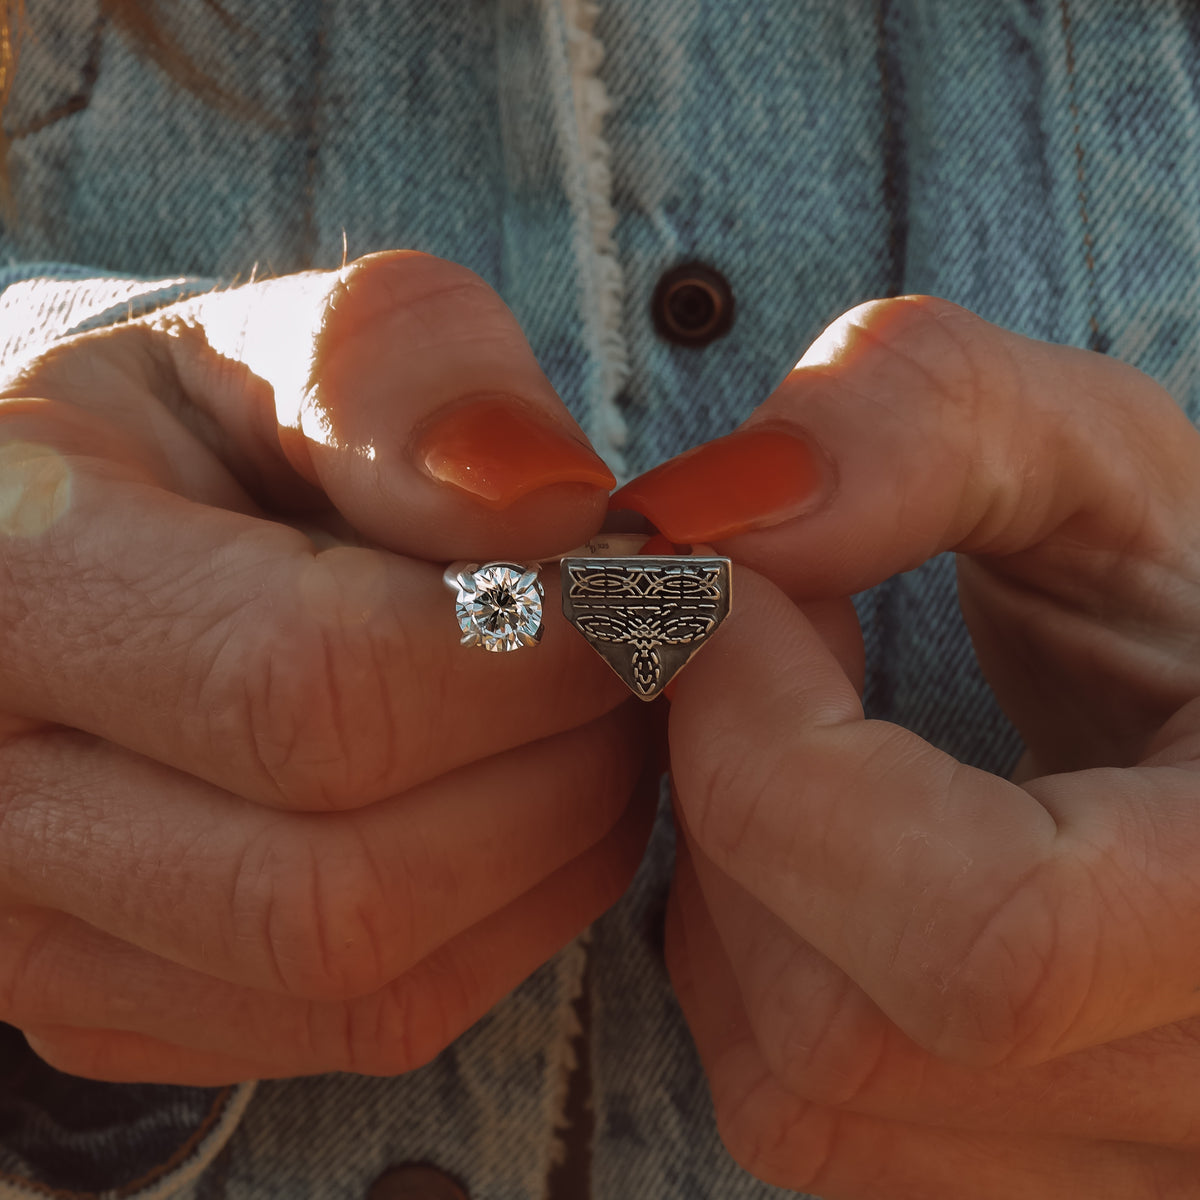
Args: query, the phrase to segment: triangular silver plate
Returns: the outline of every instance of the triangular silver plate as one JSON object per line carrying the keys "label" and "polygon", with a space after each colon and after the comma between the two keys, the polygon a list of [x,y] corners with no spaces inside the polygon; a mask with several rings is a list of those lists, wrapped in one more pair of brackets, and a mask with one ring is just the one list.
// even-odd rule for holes
{"label": "triangular silver plate", "polygon": [[638,698],[652,701],[716,630],[731,609],[731,562],[724,557],[661,556],[629,557],[569,557],[561,560],[563,613]]}

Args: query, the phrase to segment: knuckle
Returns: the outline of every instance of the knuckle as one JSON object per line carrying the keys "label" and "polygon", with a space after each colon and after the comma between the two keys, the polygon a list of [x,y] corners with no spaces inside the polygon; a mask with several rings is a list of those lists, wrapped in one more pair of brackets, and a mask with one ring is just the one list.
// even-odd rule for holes
{"label": "knuckle", "polygon": [[67,965],[55,953],[55,916],[49,910],[34,910],[5,913],[0,941],[0,1019],[18,1026],[33,1021],[58,1021],[68,1012],[71,982],[63,968]]}
{"label": "knuckle", "polygon": [[925,994],[921,1010],[929,1026],[916,1040],[938,1058],[975,1068],[1031,1065],[1051,1056],[1083,1006],[1090,984],[1092,955],[1081,936],[1065,955],[1062,919],[1053,896],[1047,901],[1038,872],[1026,876],[976,923],[967,939],[931,965],[921,984]]}
{"label": "knuckle", "polygon": [[453,1042],[460,1032],[481,1016],[488,1006],[474,971],[457,957],[449,953],[436,955],[414,970],[391,981],[383,990],[352,1009],[347,1025],[345,1056],[348,1070],[365,1075],[393,1075],[409,1072],[427,1064]]}
{"label": "knuckle", "polygon": [[724,1146],[739,1165],[764,1182],[804,1192],[817,1191],[828,1177],[836,1149],[837,1114],[782,1091],[770,1076],[763,1074],[748,1086],[724,1086],[714,1080],[713,1095],[717,1127]]}
{"label": "knuckle", "polygon": [[[1006,380],[1016,378],[1006,356],[997,352],[996,330],[976,314],[939,298],[925,295],[910,295],[862,303],[841,316],[819,338],[800,365],[826,369],[845,377],[885,404],[891,394],[901,395],[906,406],[905,417],[913,420],[912,397],[926,397],[934,401],[929,417],[943,417],[947,411],[959,411],[965,425],[976,415],[985,395],[993,395]],[[907,379],[913,388],[896,388]]]}
{"label": "knuckle", "polygon": [[799,969],[789,968],[775,995],[764,1007],[759,1041],[772,1072],[785,1088],[819,1105],[836,1108],[851,1105],[870,1090],[871,1084],[884,1067],[887,1050],[886,1032],[871,1003],[848,977],[829,965],[820,973],[811,969],[816,952],[804,946]]}
{"label": "knuckle", "polygon": [[272,828],[241,856],[235,888],[235,911],[247,914],[249,945],[258,947],[268,975],[283,992],[302,999],[341,1002],[373,992],[386,983],[384,946],[390,943],[388,895],[371,854],[353,834],[305,824],[284,834]]}
{"label": "knuckle", "polygon": [[[716,864],[732,869],[753,862],[763,868],[791,872],[801,863],[822,855],[844,856],[842,814],[848,810],[839,797],[851,796],[874,784],[875,758],[887,759],[887,747],[848,763],[842,726],[805,730],[803,741],[793,740],[783,755],[760,734],[750,737],[740,728],[708,732],[706,737],[693,739],[695,763],[677,767],[680,799],[696,842]],[[799,804],[803,803],[804,821],[798,819]],[[803,762],[802,777],[796,768]]]}
{"label": "knuckle", "polygon": [[428,253],[410,249],[402,249],[368,254],[356,259],[341,273],[341,282],[347,293],[357,290],[365,295],[375,290],[389,308],[401,303],[416,303],[432,294],[469,287],[491,291],[482,277],[463,264]]}
{"label": "knuckle", "polygon": [[[142,333],[146,363],[158,363],[163,384],[154,393],[181,423],[228,462],[236,459],[237,452],[230,435],[206,410],[189,398],[196,396],[223,396],[234,406],[248,412],[274,409],[275,398],[271,384],[247,361],[246,347],[224,345],[227,339],[220,317],[230,315],[229,310],[245,303],[251,293],[245,284],[229,291],[190,298],[132,323],[132,328]],[[237,324],[244,338],[245,316]]]}
{"label": "knuckle", "polygon": [[754,744],[736,729],[725,731],[709,731],[707,736],[690,739],[695,752],[678,772],[678,792],[691,832],[705,854],[719,864],[727,864],[752,851],[760,833],[758,816],[776,788],[787,785],[786,780],[777,778],[778,769],[768,756],[757,753]]}
{"label": "knuckle", "polygon": [[508,338],[518,326],[502,300],[483,278],[461,264],[416,251],[404,250],[369,254],[348,266],[330,291],[321,317],[319,339],[326,340],[385,321],[389,329],[401,328],[408,337],[444,341],[457,329],[471,330],[472,340],[484,338],[491,332],[501,332]]}
{"label": "knuckle", "polygon": [[[424,735],[419,711],[402,722],[393,721],[391,692],[379,664],[397,659],[394,644],[381,651],[366,624],[343,618],[339,598],[323,596],[317,601],[324,611],[315,617],[302,594],[289,611],[245,614],[245,631],[222,643],[207,677],[208,697],[201,697],[201,710],[216,714],[214,734],[227,747],[231,737],[267,799],[298,809],[336,810],[365,805],[393,790],[404,745]],[[333,573],[316,561],[305,581],[315,593],[335,590]],[[404,634],[390,630],[392,642]]]}
{"label": "knuckle", "polygon": [[244,698],[246,746],[260,773],[282,802],[299,808],[336,809],[352,803],[351,773],[355,748],[350,745],[345,696],[337,678],[335,640],[327,630],[317,630],[298,650],[272,646],[263,653],[258,668],[246,677]]}

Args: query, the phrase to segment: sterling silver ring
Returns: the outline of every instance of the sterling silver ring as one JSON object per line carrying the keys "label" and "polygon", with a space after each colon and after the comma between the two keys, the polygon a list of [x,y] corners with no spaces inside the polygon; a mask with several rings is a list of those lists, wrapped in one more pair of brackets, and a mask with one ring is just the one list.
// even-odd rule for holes
{"label": "sterling silver ring", "polygon": [[[647,701],[655,699],[722,623],[731,608],[731,561],[715,554],[693,553],[662,556],[637,554],[647,539],[641,535],[601,535],[585,546],[548,562],[560,563],[563,614],[637,697]],[[536,565],[499,561],[482,564],[454,562],[444,571],[445,584],[456,592],[455,607],[463,644],[494,652],[506,652],[538,644],[542,635],[544,589]]]}
{"label": "sterling silver ring", "polygon": [[563,613],[639,700],[654,700],[718,628],[731,609],[731,562],[727,557],[688,555],[593,558],[568,556],[561,560]]}

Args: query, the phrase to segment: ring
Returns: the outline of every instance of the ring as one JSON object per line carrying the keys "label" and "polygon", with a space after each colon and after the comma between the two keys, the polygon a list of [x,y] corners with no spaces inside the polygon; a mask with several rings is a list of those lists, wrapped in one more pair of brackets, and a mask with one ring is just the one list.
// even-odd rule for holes
{"label": "ring", "polygon": [[510,562],[498,561],[485,564],[452,563],[442,575],[446,585],[456,591],[455,612],[462,633],[461,644],[494,652],[508,652],[535,645],[541,640],[544,590],[536,569]]}
{"label": "ring", "polygon": [[655,699],[724,621],[731,607],[731,561],[721,556],[681,556],[591,557],[564,556],[561,561],[563,613],[638,698],[648,701]]}
{"label": "ring", "polygon": [[[451,563],[442,574],[445,585],[456,594],[455,608],[463,646],[476,646],[491,652],[507,652],[538,644],[542,636],[544,588],[538,576],[542,563],[557,563],[565,556],[557,556],[529,566],[507,561],[495,561],[482,565],[461,561]],[[617,535],[599,537],[569,553],[595,555],[635,554],[646,541],[645,535]]]}
{"label": "ring", "polygon": [[[637,697],[647,701],[656,698],[723,622],[731,607],[731,560],[711,554],[641,555],[636,552],[646,539],[638,535],[603,535],[567,555],[542,561],[560,563],[563,614]],[[538,644],[542,637],[544,588],[539,577],[539,567],[498,560],[482,565],[457,561],[445,569],[443,580],[456,594],[455,609],[463,644],[494,652],[507,652]]]}

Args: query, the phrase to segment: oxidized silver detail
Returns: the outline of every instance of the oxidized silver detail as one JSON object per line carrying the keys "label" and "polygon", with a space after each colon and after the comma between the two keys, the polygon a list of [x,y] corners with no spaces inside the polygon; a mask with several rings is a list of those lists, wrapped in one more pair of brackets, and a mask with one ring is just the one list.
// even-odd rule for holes
{"label": "oxidized silver detail", "polygon": [[564,558],[561,563],[563,613],[639,699],[653,700],[713,633],[728,614],[731,600],[731,560],[721,557],[641,556],[620,558]]}
{"label": "oxidized silver detail", "polygon": [[492,652],[507,652],[535,645],[541,640],[544,590],[536,569],[509,562],[492,562],[483,566],[454,564],[446,573],[446,583],[457,590],[455,609],[464,645],[477,646]]}

